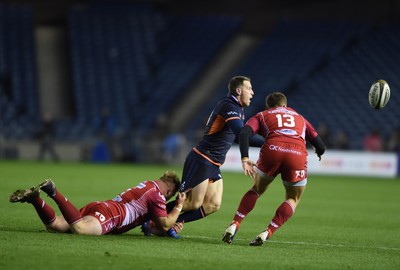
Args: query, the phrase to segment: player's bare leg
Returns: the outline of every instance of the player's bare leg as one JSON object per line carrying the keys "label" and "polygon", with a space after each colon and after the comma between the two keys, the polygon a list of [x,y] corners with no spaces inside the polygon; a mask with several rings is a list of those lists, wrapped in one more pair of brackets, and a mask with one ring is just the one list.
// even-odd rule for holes
{"label": "player's bare leg", "polygon": [[[183,212],[178,218],[177,223],[182,222],[182,226],[184,222],[190,222],[204,218],[205,216],[214,212],[218,210],[221,204],[222,195],[223,187],[222,179],[219,180],[211,184],[208,179],[206,179],[187,193],[187,198],[183,206]],[[181,238],[177,235],[177,231],[173,228],[170,228],[167,233],[168,236],[176,238]],[[147,228],[143,228],[145,226],[142,226],[142,232],[147,232]]]}
{"label": "player's bare leg", "polygon": [[100,223],[95,217],[91,216],[83,216],[81,220],[75,223],[70,225],[71,229],[72,232],[77,234],[94,235],[101,235],[102,233],[102,228]]}
{"label": "player's bare leg", "polygon": [[187,198],[183,206],[182,211],[183,212],[199,209],[202,205],[208,188],[208,184],[209,180],[207,179],[206,179],[188,192],[187,194]]}
{"label": "player's bare leg", "polygon": [[219,210],[221,205],[223,192],[223,181],[221,178],[220,180],[213,182],[209,182],[207,191],[206,192],[202,206],[206,215],[212,214],[213,213]]}
{"label": "player's bare leg", "polygon": [[[187,193],[187,198],[182,208],[182,214],[178,218],[177,223],[180,223],[189,222],[204,218],[206,215],[202,205],[209,186],[209,181],[210,180],[206,179],[196,186]],[[175,228],[171,228],[167,231],[167,235],[174,238],[181,238],[176,234],[179,232],[174,229]],[[147,232],[147,228],[143,228],[145,226],[142,226],[142,232]]]}
{"label": "player's bare leg", "polygon": [[306,187],[307,186],[286,186],[285,184],[286,194],[286,200],[290,202],[291,206],[295,209],[299,203],[299,202],[304,191]]}
{"label": "player's bare leg", "polygon": [[95,218],[91,216],[86,216],[76,223],[71,225],[69,225],[63,216],[57,216],[55,220],[51,223],[46,225],[46,229],[49,231],[54,232],[70,232],[78,234],[93,235],[101,235],[102,233],[102,228],[98,220]]}
{"label": "player's bare leg", "polygon": [[268,187],[272,182],[275,178],[276,177],[272,177],[268,176],[260,171],[259,170],[255,176],[254,181],[255,181],[254,185],[252,189],[260,196],[266,191]]}

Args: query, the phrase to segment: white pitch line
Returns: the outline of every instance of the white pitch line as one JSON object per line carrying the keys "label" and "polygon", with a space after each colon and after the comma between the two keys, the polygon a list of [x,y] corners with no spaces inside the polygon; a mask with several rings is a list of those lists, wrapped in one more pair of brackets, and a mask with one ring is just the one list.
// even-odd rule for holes
{"label": "white pitch line", "polygon": [[[376,246],[378,247],[372,246],[362,246],[350,245],[336,244],[322,243],[302,242],[284,241],[280,241],[268,240],[268,242],[279,243],[288,244],[303,245],[324,246],[330,247],[347,248],[354,248],[373,249],[392,250],[396,251],[400,251],[400,248],[394,247],[382,247]],[[182,235],[182,238],[201,239],[214,239],[216,238],[205,236],[204,236]],[[236,240],[245,240],[247,239],[240,238],[236,238]]]}

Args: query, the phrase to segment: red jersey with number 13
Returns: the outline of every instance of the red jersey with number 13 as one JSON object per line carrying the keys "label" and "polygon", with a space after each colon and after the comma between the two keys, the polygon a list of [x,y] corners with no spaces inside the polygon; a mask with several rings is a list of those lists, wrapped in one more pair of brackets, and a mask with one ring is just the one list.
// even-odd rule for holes
{"label": "red jersey with number 13", "polygon": [[266,142],[277,141],[285,143],[292,143],[303,146],[301,150],[306,151],[306,140],[313,140],[318,134],[313,126],[301,115],[291,108],[287,107],[276,107],[260,112],[251,118],[250,118],[246,124],[252,128],[254,132],[263,136]]}

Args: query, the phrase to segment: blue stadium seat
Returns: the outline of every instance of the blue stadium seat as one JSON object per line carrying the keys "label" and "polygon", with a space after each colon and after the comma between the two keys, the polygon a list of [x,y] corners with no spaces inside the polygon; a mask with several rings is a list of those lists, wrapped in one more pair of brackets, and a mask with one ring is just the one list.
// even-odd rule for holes
{"label": "blue stadium seat", "polygon": [[155,125],[158,115],[168,111],[172,102],[184,91],[212,58],[216,56],[218,51],[227,39],[238,27],[241,21],[237,18],[171,16],[154,10],[149,5],[103,3],[90,5],[85,9],[71,9],[69,16],[69,23],[71,38],[73,86],[78,117],[84,121],[89,121],[99,113],[100,109],[105,106],[109,107],[123,129],[133,128],[142,132],[147,132]]}
{"label": "blue stadium seat", "polygon": [[0,80],[1,86],[0,88],[3,93],[0,97],[3,103],[1,111],[3,124],[7,126],[6,138],[30,138],[34,136],[35,127],[38,122],[38,100],[36,76],[37,76],[34,48],[33,35],[33,17],[31,7],[23,5],[6,4],[0,3]]}

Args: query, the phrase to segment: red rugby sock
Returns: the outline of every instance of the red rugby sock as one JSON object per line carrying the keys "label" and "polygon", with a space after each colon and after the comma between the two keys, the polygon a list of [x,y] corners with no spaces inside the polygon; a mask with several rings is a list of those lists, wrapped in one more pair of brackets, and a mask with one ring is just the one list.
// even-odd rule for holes
{"label": "red rugby sock", "polygon": [[82,218],[80,213],[76,207],[66,198],[57,190],[56,189],[56,194],[52,197],[51,197],[57,204],[61,212],[68,224],[73,224],[80,220]]}
{"label": "red rugby sock", "polygon": [[251,189],[247,192],[246,192],[244,196],[243,196],[236,213],[233,220],[239,223],[253,210],[256,203],[259,197],[259,194],[252,189]]}
{"label": "red rugby sock", "polygon": [[293,208],[287,200],[280,205],[276,211],[275,215],[270,224],[268,227],[272,234],[277,230],[293,215],[294,211],[294,209]]}
{"label": "red rugby sock", "polygon": [[55,211],[47,204],[46,204],[44,200],[38,196],[38,197],[34,199],[31,203],[34,207],[42,222],[46,225],[52,223],[55,219],[56,218]]}

